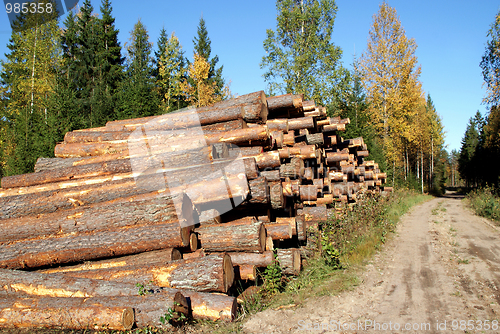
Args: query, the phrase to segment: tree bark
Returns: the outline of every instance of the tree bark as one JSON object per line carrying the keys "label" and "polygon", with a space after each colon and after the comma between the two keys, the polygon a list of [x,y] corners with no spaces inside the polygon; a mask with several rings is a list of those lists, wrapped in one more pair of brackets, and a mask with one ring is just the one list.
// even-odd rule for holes
{"label": "tree bark", "polygon": [[144,282],[145,285],[150,284],[161,287],[181,289],[189,289],[197,291],[206,292],[214,291],[226,293],[232,285],[234,281],[234,272],[230,257],[224,253],[213,254],[202,257],[180,260],[170,263],[162,264],[138,265],[122,267],[101,269],[82,271],[74,271],[61,273],[61,275],[69,277],[95,279],[128,283]]}
{"label": "tree bark", "polygon": [[242,221],[236,222],[225,223],[217,225],[205,225],[195,230],[199,235],[201,246],[205,251],[214,252],[234,251],[251,252],[255,252],[262,253],[265,249],[265,244],[266,232],[264,226],[253,217],[250,217],[250,219]]}
{"label": "tree bark", "polygon": [[107,303],[101,303],[99,299],[89,298],[57,298],[9,297],[0,299],[0,327],[34,328],[38,327],[49,328],[82,329],[94,329],[95,327],[116,330],[127,330],[131,329],[135,322],[134,311],[127,302],[126,300],[117,300],[115,306],[106,306]]}
{"label": "tree bark", "polygon": [[315,127],[314,118],[312,117],[301,117],[297,118],[289,119],[288,123],[289,131],[293,130],[306,129],[313,128]]}
{"label": "tree bark", "polygon": [[296,248],[291,248],[287,249],[277,249],[277,257],[279,262],[282,269],[282,272],[288,275],[298,275],[301,269],[301,265],[300,250]]}
{"label": "tree bark", "polygon": [[87,262],[79,265],[59,267],[41,270],[38,272],[47,273],[54,273],[65,272],[80,271],[101,269],[141,265],[146,265],[158,263],[166,263],[182,259],[182,255],[178,249],[174,248],[168,248],[159,250],[146,252],[127,256],[97,261]]}
{"label": "tree bark", "polygon": [[83,234],[87,233],[94,234],[100,231],[139,226],[145,227],[160,224],[165,226],[172,225],[172,227],[167,229],[171,235],[169,239],[175,243],[171,247],[185,246],[189,231],[181,228],[181,226],[192,226],[198,222],[198,217],[194,211],[192,201],[184,194],[175,195],[159,192],[154,192],[134,196],[122,197],[88,205],[78,206],[71,209],[57,211],[45,214],[25,216],[20,211],[16,215],[21,217],[0,220],[0,226],[4,231],[0,236],[0,242],[10,242],[28,239],[35,239],[39,238],[39,242],[43,242],[43,237],[61,237],[73,234]]}
{"label": "tree bark", "polygon": [[292,236],[293,236],[297,235],[297,225],[295,217],[277,217],[276,219],[276,223],[287,223],[290,225],[292,232]]}
{"label": "tree bark", "polygon": [[281,179],[280,170],[266,170],[260,172],[260,175],[266,178],[268,182],[277,182],[281,181]]}
{"label": "tree bark", "polygon": [[116,256],[128,255],[148,251],[166,248],[187,246],[189,242],[189,232],[192,226],[182,227],[176,223],[168,223],[166,224],[143,225],[136,227],[125,227],[95,232],[81,233],[19,241],[13,243],[3,244],[0,250],[0,268],[16,269],[25,268],[32,268],[97,259]]}
{"label": "tree bark", "polygon": [[312,134],[306,135],[306,141],[308,145],[322,145],[324,144],[324,140],[323,133],[314,133],[316,134]]}
{"label": "tree bark", "polygon": [[[122,283],[109,281],[81,278],[77,279],[56,273],[52,274],[14,270],[0,269],[0,280],[2,283],[0,286],[0,296],[18,296],[23,293],[29,295],[36,296],[59,297],[95,297],[118,296],[139,296],[140,290],[135,284],[139,282],[129,283]],[[162,289],[148,285],[143,292],[148,294],[157,292],[161,290],[170,294],[170,289]]]}
{"label": "tree bark", "polygon": [[246,265],[241,265],[235,266],[235,276],[237,280],[255,281],[257,276],[257,272],[256,267],[255,265],[244,264]]}
{"label": "tree bark", "polygon": [[265,227],[267,231],[267,235],[271,236],[273,240],[280,240],[291,239],[292,237],[292,228],[289,222],[279,222],[281,223],[276,222],[272,223],[267,223],[266,222]]}
{"label": "tree bark", "polygon": [[248,202],[255,204],[255,203],[264,204],[269,203],[270,200],[269,187],[268,183],[265,177],[261,176],[261,177],[249,181],[250,195]]}
{"label": "tree bark", "polygon": [[271,207],[274,209],[279,209],[284,208],[285,202],[283,194],[283,190],[282,185],[280,181],[275,181],[277,182],[271,182],[269,183],[270,193],[270,199]]}
{"label": "tree bark", "polygon": [[300,185],[299,188],[300,197],[301,201],[316,201],[317,199],[318,190],[316,186],[314,185]]}
{"label": "tree bark", "polygon": [[274,262],[274,255],[272,251],[265,251],[262,253],[236,252],[232,252],[228,253],[231,257],[233,265],[253,265],[259,267],[266,267]]}
{"label": "tree bark", "polygon": [[267,102],[269,110],[289,108],[300,108],[302,107],[303,95],[284,94],[284,95],[275,96],[271,97],[267,97]]}
{"label": "tree bark", "polygon": [[288,133],[289,129],[288,122],[289,121],[286,117],[285,119],[278,119],[268,120],[266,123],[266,125],[269,131],[281,131],[284,133]]}
{"label": "tree bark", "polygon": [[187,299],[189,305],[192,311],[192,316],[194,319],[218,321],[219,320],[227,322],[231,322],[235,319],[237,312],[237,303],[236,298],[225,295],[199,292],[191,290],[179,290]]}
{"label": "tree bark", "polygon": [[303,159],[297,157],[293,157],[290,161],[289,163],[282,164],[280,167],[280,175],[285,178],[289,178],[294,179],[301,178],[304,174],[304,163]]}

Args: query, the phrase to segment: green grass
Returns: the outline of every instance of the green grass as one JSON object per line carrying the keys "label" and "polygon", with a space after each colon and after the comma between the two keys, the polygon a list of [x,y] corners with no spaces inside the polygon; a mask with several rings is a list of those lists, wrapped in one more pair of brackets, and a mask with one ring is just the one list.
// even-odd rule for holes
{"label": "green grass", "polygon": [[478,215],[495,221],[500,226],[500,197],[496,194],[494,189],[490,187],[484,187],[472,191],[466,196],[466,200],[470,206],[475,212]]}

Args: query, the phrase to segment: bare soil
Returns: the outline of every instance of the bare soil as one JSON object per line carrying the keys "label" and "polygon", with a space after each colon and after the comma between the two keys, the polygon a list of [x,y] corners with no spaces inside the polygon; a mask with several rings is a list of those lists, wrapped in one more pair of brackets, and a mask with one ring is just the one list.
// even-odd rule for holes
{"label": "bare soil", "polygon": [[403,217],[395,236],[386,243],[382,249],[359,274],[362,281],[358,286],[337,296],[329,296],[310,299],[299,307],[270,309],[252,316],[243,326],[244,333],[362,333],[366,332],[411,333],[500,333],[500,239],[500,229],[486,219],[476,216],[465,207],[461,197],[453,194],[434,199],[415,207]]}

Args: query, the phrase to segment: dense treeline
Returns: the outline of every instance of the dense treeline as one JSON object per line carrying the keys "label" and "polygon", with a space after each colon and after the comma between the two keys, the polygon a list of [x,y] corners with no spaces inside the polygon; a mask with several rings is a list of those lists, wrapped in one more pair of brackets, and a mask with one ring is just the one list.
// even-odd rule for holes
{"label": "dense treeline", "polygon": [[[90,0],[85,0],[77,12],[70,11],[60,28],[56,13],[31,16],[19,16],[8,45],[9,52],[0,63],[0,176],[31,172],[38,157],[51,157],[56,143],[62,140],[65,133],[76,129],[103,126],[108,120],[156,115],[186,107],[190,104],[203,105],[226,98],[229,94],[222,77],[222,66],[217,67],[218,56],[211,58],[211,46],[205,22],[202,18],[198,27],[198,34],[194,39],[195,60],[192,64],[183,51],[179,41],[173,33],[169,36],[165,29],[161,30],[155,51],[146,27],[139,19],[131,32],[127,47],[123,49],[120,43],[110,0],[102,0],[99,13],[95,12]],[[190,69],[209,68],[201,74]],[[205,86],[211,89],[198,89]]]}
{"label": "dense treeline", "polygon": [[485,52],[480,63],[485,84],[487,90],[487,94],[482,102],[487,105],[489,111],[484,118],[478,110],[474,116],[470,118],[462,142],[461,150],[458,159],[458,169],[467,187],[476,187],[490,185],[498,187],[499,183],[500,171],[499,165],[500,163],[500,10],[496,15],[493,23],[487,34],[488,39]]}
{"label": "dense treeline", "polygon": [[[146,26],[139,20],[132,31],[126,48],[122,48],[109,0],[102,0],[99,14],[95,13],[89,0],[85,0],[77,13],[69,13],[60,29],[56,20],[32,29],[13,31],[8,54],[2,64],[0,135],[2,174],[9,175],[31,171],[38,156],[52,156],[53,146],[67,131],[82,128],[103,126],[108,120],[161,114],[192,105],[207,105],[231,96],[223,78],[218,56],[212,54],[205,21],[201,18],[194,40],[194,53],[191,58],[186,56],[176,36],[162,29],[154,51]],[[334,0],[277,0],[277,22],[275,30],[268,30],[263,44],[265,53],[261,64],[268,87],[266,94],[297,93],[326,107],[331,116],[350,117],[351,124],[345,134],[346,138],[363,137],[371,155],[389,175],[390,183],[409,185],[420,190],[439,190],[443,185],[446,172],[445,166],[448,156],[443,147],[443,126],[430,96],[424,93],[420,79],[420,69],[415,53],[417,45],[413,39],[407,38],[394,8],[384,3],[374,16],[367,49],[348,71],[341,62],[342,50],[332,42],[332,36],[337,7]]]}

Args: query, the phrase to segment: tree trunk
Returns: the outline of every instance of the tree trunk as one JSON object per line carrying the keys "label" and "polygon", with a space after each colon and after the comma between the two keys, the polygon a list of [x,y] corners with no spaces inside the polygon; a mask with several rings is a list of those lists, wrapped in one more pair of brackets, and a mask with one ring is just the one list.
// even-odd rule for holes
{"label": "tree trunk", "polygon": [[141,265],[146,265],[158,263],[166,263],[182,259],[182,255],[178,249],[172,248],[165,249],[141,253],[122,257],[114,258],[98,261],[86,262],[80,265],[59,267],[49,269],[41,270],[38,272],[47,273],[52,273],[65,272],[80,271],[101,269]]}
{"label": "tree trunk", "polygon": [[237,280],[255,281],[257,276],[257,272],[256,268],[258,268],[254,265],[250,265],[246,264],[245,265],[241,265],[235,266],[235,276]]}
{"label": "tree trunk", "polygon": [[293,157],[290,161],[289,163],[282,164],[280,167],[280,175],[281,177],[294,179],[301,178],[304,174],[304,160],[298,157]]}
{"label": "tree trunk", "polygon": [[289,131],[293,130],[306,129],[313,128],[315,127],[314,118],[312,117],[301,117],[299,118],[293,118],[288,120],[288,125]]}
{"label": "tree trunk", "polygon": [[0,250],[0,268],[16,269],[41,267],[51,265],[68,263],[126,255],[166,248],[187,246],[189,242],[189,232],[192,226],[182,227],[177,222],[173,223],[133,226],[118,228],[102,231],[72,234],[51,237],[17,241],[13,243],[3,244]]}
{"label": "tree trunk", "polygon": [[284,95],[275,96],[271,97],[267,97],[267,102],[269,111],[270,110],[288,108],[300,108],[302,107],[303,95],[284,94]]}
{"label": "tree trunk", "polygon": [[288,133],[289,129],[288,121],[290,121],[286,118],[284,119],[278,119],[268,120],[266,123],[266,125],[269,131],[281,131],[284,133]]}
{"label": "tree trunk", "polygon": [[115,306],[106,306],[97,299],[91,298],[87,299],[81,298],[19,298],[10,297],[0,299],[0,327],[9,327],[34,328],[38,327],[49,328],[84,329],[97,328],[95,327],[116,330],[127,330],[131,329],[135,322],[134,311],[125,300],[117,300]]}
{"label": "tree trunk", "polygon": [[314,185],[300,185],[299,188],[300,200],[303,201],[316,201],[317,199],[318,190],[316,186]]}
{"label": "tree trunk", "polygon": [[179,290],[187,299],[189,305],[192,311],[192,317],[195,319],[216,321],[221,320],[221,321],[230,322],[235,319],[237,312],[237,303],[236,298],[225,295],[210,293],[206,293],[189,290]]}
{"label": "tree trunk", "polygon": [[280,170],[266,170],[260,172],[260,175],[266,178],[268,182],[280,182],[281,180]]}
{"label": "tree trunk", "polygon": [[[0,280],[2,283],[0,286],[0,296],[18,296],[22,293],[35,296],[60,297],[94,297],[117,296],[139,296],[140,291],[135,283],[123,283],[100,280],[81,278],[77,279],[59,274],[48,274],[16,270],[12,270],[0,269]],[[162,289],[148,285],[142,292],[148,294],[163,290],[170,293],[171,289]]]}
{"label": "tree trunk", "polygon": [[[45,214],[24,216],[22,212],[16,212],[15,216],[21,218],[12,218],[0,220],[0,226],[4,231],[0,236],[0,242],[9,242],[44,237],[56,237],[69,236],[76,233],[82,235],[86,233],[94,234],[100,231],[139,226],[164,225],[173,225],[167,229],[171,232],[170,241],[178,240],[171,247],[185,246],[185,239],[188,235],[189,230],[182,230],[181,226],[192,226],[198,222],[198,218],[193,209],[193,204],[185,194],[173,195],[163,192],[154,192],[134,196],[122,197],[118,196],[109,200],[88,205],[84,205],[79,199],[67,198],[76,202],[76,207],[70,209],[57,211]],[[33,205],[33,202],[24,201],[24,203]],[[41,238],[38,242],[43,242]]]}
{"label": "tree trunk", "polygon": [[292,232],[292,236],[293,236],[297,235],[297,225],[295,217],[277,217],[276,219],[276,223],[287,223],[290,225]]}
{"label": "tree trunk", "polygon": [[236,252],[232,252],[228,253],[231,257],[232,262],[234,266],[249,265],[253,265],[259,267],[266,267],[274,262],[274,255],[272,251],[265,251],[262,253]]}
{"label": "tree trunk", "polygon": [[256,179],[248,181],[250,192],[250,197],[247,202],[254,204],[257,203],[264,204],[269,203],[270,197],[269,190],[269,186],[266,178],[262,176]]}
{"label": "tree trunk", "polygon": [[299,275],[301,268],[301,263],[300,250],[296,248],[292,248],[288,249],[277,249],[277,258],[280,264],[283,273],[289,275]]}
{"label": "tree trunk", "polygon": [[202,248],[210,252],[232,251],[253,252],[262,253],[265,249],[265,245],[266,231],[263,225],[254,218],[256,217],[249,217],[249,219],[243,221],[226,223],[215,225],[206,225],[194,230],[198,233]]}
{"label": "tree trunk", "polygon": [[219,254],[213,254],[202,257],[180,260],[166,264],[138,265],[122,267],[80,271],[65,272],[60,274],[69,277],[95,279],[128,283],[138,283],[151,284],[161,287],[184,289],[206,292],[214,291],[226,293],[232,285],[234,281],[234,272],[230,257],[224,253]]}
{"label": "tree trunk", "polygon": [[276,181],[278,182],[271,182],[269,183],[270,193],[270,197],[271,207],[274,209],[279,209],[284,208],[285,204],[282,185],[280,181]]}
{"label": "tree trunk", "polygon": [[266,222],[265,227],[267,231],[267,235],[272,237],[273,240],[280,240],[291,239],[293,235],[292,234],[292,228],[289,222],[270,222],[272,223],[267,223]]}

